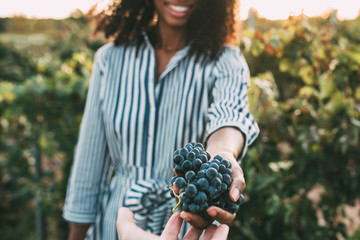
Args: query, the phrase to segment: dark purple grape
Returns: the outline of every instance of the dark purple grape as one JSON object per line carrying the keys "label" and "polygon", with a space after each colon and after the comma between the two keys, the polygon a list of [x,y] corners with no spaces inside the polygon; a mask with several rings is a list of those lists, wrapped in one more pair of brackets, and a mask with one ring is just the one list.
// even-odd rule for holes
{"label": "dark purple grape", "polygon": [[205,178],[200,178],[199,180],[198,178],[197,185],[198,185],[200,190],[204,190],[208,189],[209,185],[209,183],[207,179]]}
{"label": "dark purple grape", "polygon": [[193,149],[193,145],[190,143],[187,144],[183,147],[185,148],[189,151],[191,151]]}
{"label": "dark purple grape", "polygon": [[181,148],[183,149],[180,149],[180,152],[183,157],[187,157],[186,156],[189,151],[185,148]]}
{"label": "dark purple grape", "polygon": [[199,150],[195,148],[196,149],[191,150],[194,152],[196,158],[197,157],[200,155],[200,151]]}
{"label": "dark purple grape", "polygon": [[191,162],[189,160],[185,160],[182,165],[183,170],[186,171],[190,170],[192,166]]}
{"label": "dark purple grape", "polygon": [[222,183],[223,181],[223,176],[219,171],[217,177],[218,178],[219,178]]}
{"label": "dark purple grape", "polygon": [[219,202],[218,206],[223,209],[225,209],[227,201],[226,203],[226,200],[222,197],[220,197],[218,202]]}
{"label": "dark purple grape", "polygon": [[205,163],[201,165],[200,170],[205,170],[209,168],[210,164],[206,163]]}
{"label": "dark purple grape", "polygon": [[226,207],[229,212],[233,213],[237,213],[239,209],[239,205],[235,204],[237,203],[232,202],[230,203],[226,206]]}
{"label": "dark purple grape", "polygon": [[219,172],[223,174],[226,173],[226,169],[227,169],[225,165],[224,164],[220,164],[219,167]]}
{"label": "dark purple grape", "polygon": [[201,154],[200,153],[199,158],[202,162],[203,163],[204,163],[208,162],[208,158],[206,154]]}
{"label": "dark purple grape", "polygon": [[211,167],[210,166],[207,170],[206,168],[206,177],[209,179],[211,179],[217,176],[218,173],[216,169]]}
{"label": "dark purple grape", "polygon": [[223,182],[221,184],[221,191],[223,192],[227,190],[228,188],[227,184]]}
{"label": "dark purple grape", "polygon": [[186,159],[192,160],[196,158],[196,154],[192,151],[190,152],[188,152],[186,156]]}
{"label": "dark purple grape", "polygon": [[200,170],[199,172],[198,170],[197,177],[200,178],[205,178],[206,177],[206,173],[205,170]]}
{"label": "dark purple grape", "polygon": [[215,163],[218,165],[220,165],[220,161],[216,159],[214,159],[210,162]]}
{"label": "dark purple grape", "polygon": [[215,196],[215,195],[218,191],[215,187],[211,186],[209,186],[207,190],[209,196]]}
{"label": "dark purple grape", "polygon": [[214,160],[217,160],[221,162],[223,159],[224,158],[220,155],[216,155],[215,157],[214,155]]}
{"label": "dark purple grape", "polygon": [[179,165],[175,165],[175,169],[176,173],[180,174],[183,173],[183,168]]}
{"label": "dark purple grape", "polygon": [[185,179],[189,181],[193,181],[194,180],[196,176],[194,171],[188,171],[187,173],[186,171],[185,178]]}
{"label": "dark purple grape", "polygon": [[198,213],[200,209],[199,205],[194,203],[191,203],[189,206],[189,211],[193,213]]}
{"label": "dark purple grape", "polygon": [[189,204],[187,203],[183,203],[182,207],[183,211],[190,211],[189,206]]}
{"label": "dark purple grape", "polygon": [[180,154],[178,154],[174,156],[173,160],[175,164],[180,164],[184,159],[184,157]]}
{"label": "dark purple grape", "polygon": [[192,163],[192,168],[193,170],[198,171],[200,168],[202,164],[201,160],[198,158],[197,158],[193,160]]}
{"label": "dark purple grape", "polygon": [[194,147],[195,150],[196,148],[199,152],[199,156],[201,154],[203,154],[204,150],[202,148],[198,147]]}
{"label": "dark purple grape", "polygon": [[194,148],[198,147],[202,149],[203,151],[204,149],[204,148],[203,144],[199,143],[196,143],[194,146]]}
{"label": "dark purple grape", "polygon": [[217,189],[221,189],[221,183],[222,183],[219,178],[215,177],[211,179],[210,182],[211,186],[213,186]]}
{"label": "dark purple grape", "polygon": [[223,174],[223,180],[227,185],[229,188],[232,182],[230,175],[226,174]]}
{"label": "dark purple grape", "polygon": [[191,197],[195,197],[197,193],[197,189],[195,185],[194,184],[190,184],[185,188],[185,192],[187,196]]}
{"label": "dark purple grape", "polygon": [[230,162],[224,159],[221,161],[221,164],[224,164],[226,168],[230,168]]}
{"label": "dark purple grape", "polygon": [[241,194],[239,198],[239,199],[235,202],[239,205],[243,204],[245,200],[243,195]]}
{"label": "dark purple grape", "polygon": [[219,171],[219,165],[216,163],[213,162],[208,166],[214,168],[218,171]]}
{"label": "dark purple grape", "polygon": [[170,184],[173,184],[177,178],[177,176],[173,176],[170,181]]}
{"label": "dark purple grape", "polygon": [[199,191],[194,198],[194,202],[198,204],[201,204],[207,201],[207,196],[205,192]]}
{"label": "dark purple grape", "polygon": [[175,183],[176,187],[181,188],[187,187],[185,186],[187,185],[185,179],[182,177],[178,177],[175,181]]}
{"label": "dark purple grape", "polygon": [[191,203],[192,202],[192,198],[188,196],[186,192],[185,193],[182,197],[181,200],[183,203]]}
{"label": "dark purple grape", "polygon": [[200,209],[201,212],[205,212],[209,206],[208,202],[204,202],[199,205]]}

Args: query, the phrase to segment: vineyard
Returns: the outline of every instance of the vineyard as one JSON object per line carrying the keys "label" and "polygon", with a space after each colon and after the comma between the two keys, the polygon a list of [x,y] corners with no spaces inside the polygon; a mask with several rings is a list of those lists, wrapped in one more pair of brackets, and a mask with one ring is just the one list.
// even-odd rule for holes
{"label": "vineyard", "polygon": [[[251,110],[259,125],[261,133],[241,163],[248,186],[244,192],[245,202],[241,207],[231,227],[229,239],[240,240],[294,239],[305,240],[360,239],[360,146],[360,17],[353,20],[332,22],[328,19],[293,16],[287,20],[274,22],[256,18],[256,26],[250,26],[245,22],[241,33],[239,46],[248,62],[252,77],[249,92]],[[0,197],[0,230],[2,239],[66,239],[68,228],[61,216],[67,182],[85,101],[94,52],[105,42],[101,36],[91,37],[91,17],[78,13],[64,20],[36,20],[19,17],[0,19]]]}

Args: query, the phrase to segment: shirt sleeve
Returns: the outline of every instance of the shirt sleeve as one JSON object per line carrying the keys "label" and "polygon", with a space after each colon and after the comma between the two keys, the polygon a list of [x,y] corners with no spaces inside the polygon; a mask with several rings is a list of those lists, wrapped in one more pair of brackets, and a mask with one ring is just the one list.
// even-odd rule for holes
{"label": "shirt sleeve", "polygon": [[74,160],[72,167],[68,184],[63,215],[64,219],[70,222],[81,223],[94,223],[101,197],[104,191],[106,181],[108,177],[110,161],[105,134],[103,116],[101,109],[101,102],[99,97],[101,80],[103,73],[103,53],[99,50],[95,54],[88,93],[86,101],[85,108],[80,128],[79,137],[75,151]]}
{"label": "shirt sleeve", "polygon": [[259,133],[259,128],[252,115],[249,111],[248,98],[247,92],[249,85],[250,75],[247,63],[245,59],[238,48],[227,46],[215,64],[214,73],[215,79],[212,87],[211,102],[208,111],[208,120],[206,130],[206,134],[207,138],[215,131],[223,127],[234,127],[240,130],[243,134],[245,138],[245,143],[242,152],[238,158],[239,162],[243,158],[247,151],[248,146],[253,142]]}

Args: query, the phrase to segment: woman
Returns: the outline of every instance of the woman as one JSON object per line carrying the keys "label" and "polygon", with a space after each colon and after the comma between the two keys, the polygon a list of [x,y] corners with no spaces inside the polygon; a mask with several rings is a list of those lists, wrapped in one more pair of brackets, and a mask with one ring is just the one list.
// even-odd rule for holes
{"label": "woman", "polygon": [[[64,218],[70,222],[70,239],[83,239],[86,233],[89,238],[106,239],[116,239],[117,235],[115,226],[117,210],[122,206],[129,208],[134,214],[135,223],[140,227],[155,234],[160,234],[171,214],[171,207],[174,203],[164,187],[172,176],[172,155],[175,150],[192,141],[204,143],[208,152],[213,156],[219,154],[233,162],[233,182],[230,188],[230,196],[233,201],[237,200],[246,186],[242,170],[237,162],[245,155],[247,147],[257,136],[258,128],[249,111],[247,93],[249,74],[247,65],[238,48],[227,45],[235,35],[235,12],[236,0],[123,0],[112,6],[112,11],[108,14],[103,13],[98,23],[96,31],[101,31],[114,40],[100,48],[95,56],[89,91],[70,178],[64,211]],[[236,216],[216,207],[210,207],[207,211],[210,216],[222,223],[230,223]],[[180,217],[199,229],[206,227],[209,223],[197,215],[182,212]],[[114,172],[111,182],[107,184],[112,172],[108,170],[113,168]]]}

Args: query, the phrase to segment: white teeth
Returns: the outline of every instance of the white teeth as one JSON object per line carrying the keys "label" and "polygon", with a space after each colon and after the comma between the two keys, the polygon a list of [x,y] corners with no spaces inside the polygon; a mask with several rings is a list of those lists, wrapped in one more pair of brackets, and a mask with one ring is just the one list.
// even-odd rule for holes
{"label": "white teeth", "polygon": [[184,12],[188,10],[188,7],[179,6],[173,5],[169,5],[170,8],[175,11],[180,12]]}

